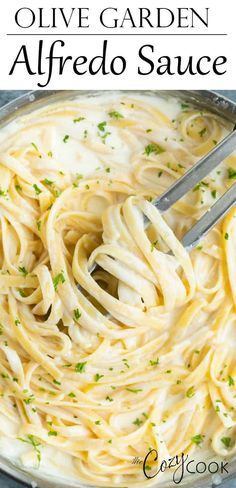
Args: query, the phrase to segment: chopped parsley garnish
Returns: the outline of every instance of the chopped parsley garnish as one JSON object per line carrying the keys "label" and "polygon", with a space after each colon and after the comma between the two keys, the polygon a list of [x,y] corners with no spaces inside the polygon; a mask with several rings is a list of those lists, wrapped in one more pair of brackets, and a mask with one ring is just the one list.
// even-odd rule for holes
{"label": "chopped parsley garnish", "polygon": [[86,120],[84,119],[86,118],[81,116],[76,118],[72,121],[75,123],[82,122],[80,121]]}
{"label": "chopped parsley garnish", "polygon": [[228,378],[228,382],[229,386],[234,386],[235,384],[235,380],[234,382],[233,376],[232,378],[229,374]]}
{"label": "chopped parsley garnish", "polygon": [[51,186],[55,183],[53,181],[46,178],[41,182],[44,184],[48,186]]}
{"label": "chopped parsley garnish", "polygon": [[216,196],[216,190],[212,190],[211,193],[212,196],[215,200]]}
{"label": "chopped parsley garnish", "polygon": [[114,399],[109,396],[108,397],[107,395],[106,400],[110,402],[114,401]]}
{"label": "chopped parsley garnish", "polygon": [[227,240],[229,239],[229,234],[226,232],[224,235],[224,239]]}
{"label": "chopped parsley garnish", "polygon": [[208,187],[209,185],[209,184],[203,181],[202,181],[196,185],[193,189],[193,193],[194,192],[202,188],[203,187]]}
{"label": "chopped parsley garnish", "polygon": [[134,422],[133,423],[133,424],[138,426],[138,427],[142,425],[143,423],[143,421],[138,418],[136,418]]}
{"label": "chopped parsley garnish", "polygon": [[39,447],[40,445],[41,447],[40,441],[39,443],[33,435],[27,435],[26,439],[20,438],[18,438],[19,441],[32,445],[32,446],[37,454],[37,459],[39,463],[41,460],[41,453]]}
{"label": "chopped parsley garnish", "polygon": [[53,155],[52,151],[50,151],[47,153],[48,157],[52,158],[53,156]]}
{"label": "chopped parsley garnish", "polygon": [[32,394],[27,398],[26,398],[23,400],[26,405],[28,405],[32,403],[35,399],[34,395]]}
{"label": "chopped parsley garnish", "polygon": [[200,245],[199,245],[195,248],[198,250],[202,250],[204,248]]}
{"label": "chopped parsley garnish", "polygon": [[159,358],[155,359],[157,360],[150,360],[150,365],[152,366],[156,366],[160,364]]}
{"label": "chopped parsley garnish", "polygon": [[53,383],[57,385],[61,385],[61,382],[58,381],[54,379],[53,382]]}
{"label": "chopped parsley garnish", "polygon": [[41,226],[42,222],[39,220],[40,221],[36,221],[37,228],[40,233],[41,230]]}
{"label": "chopped parsley garnish", "polygon": [[148,156],[153,153],[156,154],[160,154],[166,151],[162,148],[162,147],[155,143],[150,143],[145,147],[144,154],[146,154]]}
{"label": "chopped parsley garnish", "polygon": [[80,362],[82,363],[77,363],[75,367],[75,371],[78,373],[82,373],[86,371],[85,370],[87,362]]}
{"label": "chopped parsley garnish", "polygon": [[127,388],[126,389],[126,390],[132,393],[135,393],[136,394],[144,390],[141,389]]}
{"label": "chopped parsley garnish", "polygon": [[82,315],[79,309],[75,309],[74,312],[74,316],[75,320],[79,320],[79,319],[81,316]]}
{"label": "chopped parsley garnish", "polygon": [[14,322],[17,327],[20,323],[19,319],[16,319],[15,322]]}
{"label": "chopped parsley garnish", "polygon": [[95,421],[96,426],[97,425],[101,425],[101,421],[100,420],[96,420],[98,421]]}
{"label": "chopped parsley garnish", "polygon": [[97,373],[94,375],[94,379],[96,383],[97,382],[103,377],[105,376],[103,375],[101,375]]}
{"label": "chopped parsley garnish", "polygon": [[24,266],[22,267],[18,267],[19,272],[25,277],[28,275],[28,272]]}
{"label": "chopped parsley garnish", "polygon": [[65,143],[67,143],[69,139],[70,136],[68,134],[64,136],[63,141]]}
{"label": "chopped parsley garnish", "polygon": [[120,113],[116,111],[112,111],[107,114],[110,116],[110,117],[118,120],[119,119],[124,118],[124,116]]}
{"label": "chopped parsley garnish", "polygon": [[186,395],[188,398],[192,398],[195,394],[194,386],[191,387],[187,390]]}
{"label": "chopped parsley garnish", "polygon": [[58,287],[58,286],[61,282],[62,285],[65,281],[65,279],[63,271],[60,272],[60,273],[53,278],[53,283],[55,291],[57,291]]}
{"label": "chopped parsley garnish", "polygon": [[229,437],[225,437],[221,438],[221,441],[226,448],[229,448],[231,445],[231,438]]}
{"label": "chopped parsley garnish", "polygon": [[159,179],[162,175],[164,173],[162,172],[164,171],[159,171],[158,174]]}
{"label": "chopped parsley garnish", "polygon": [[35,191],[36,195],[38,195],[42,193],[42,189],[41,191],[40,188],[36,185],[38,184],[33,184],[33,187]]}
{"label": "chopped parsley garnish", "polygon": [[152,131],[152,129],[148,129],[147,128],[146,133],[151,133]]}
{"label": "chopped parsley garnish", "polygon": [[48,434],[48,436],[56,436],[59,434],[57,432],[52,430],[53,431],[49,431]]}
{"label": "chopped parsley garnish", "polygon": [[22,191],[22,187],[18,184],[17,185],[16,183],[15,188],[18,192],[21,191]]}
{"label": "chopped parsley garnish", "polygon": [[31,144],[34,149],[38,152],[39,152],[39,150],[37,146],[33,141]]}
{"label": "chopped parsley garnish", "polygon": [[228,178],[231,179],[236,179],[236,170],[235,170],[232,168],[228,168]]}
{"label": "chopped parsley garnish", "polygon": [[24,297],[22,298],[26,297],[26,295],[24,291],[25,290],[19,289],[18,290],[18,291],[21,297]]}
{"label": "chopped parsley garnish", "polygon": [[182,110],[188,109],[189,107],[189,105],[185,103],[181,103],[181,106]]}
{"label": "chopped parsley garnish", "polygon": [[76,398],[76,395],[72,392],[71,392],[67,395],[71,398]]}
{"label": "chopped parsley garnish", "polygon": [[107,124],[107,122],[105,121],[100,123],[97,125],[97,126],[100,131],[103,132],[105,131],[105,127]]}
{"label": "chopped parsley garnish", "polygon": [[109,167],[104,170],[108,173],[110,173],[111,169]]}
{"label": "chopped parsley garnish", "polygon": [[199,134],[202,138],[204,136],[207,131],[207,128],[206,127],[204,128],[200,131],[199,130]]}
{"label": "chopped parsley garnish", "polygon": [[1,377],[4,379],[10,379],[10,376],[9,375],[5,373],[1,373]]}
{"label": "chopped parsley garnish", "polygon": [[205,436],[201,434],[198,434],[194,436],[191,439],[191,441],[197,445],[200,445],[203,441]]}

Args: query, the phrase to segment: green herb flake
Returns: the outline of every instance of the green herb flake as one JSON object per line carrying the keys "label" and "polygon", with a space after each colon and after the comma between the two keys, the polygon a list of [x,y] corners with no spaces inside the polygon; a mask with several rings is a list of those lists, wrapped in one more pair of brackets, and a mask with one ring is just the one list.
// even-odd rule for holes
{"label": "green herb flake", "polygon": [[151,366],[156,366],[160,364],[160,361],[158,357],[156,360],[151,360],[149,361]]}
{"label": "green herb flake", "polygon": [[202,181],[196,185],[193,189],[193,192],[195,192],[199,190],[200,189],[205,188],[203,187],[208,187],[209,185],[209,184],[203,181]]}
{"label": "green herb flake", "polygon": [[136,394],[143,391],[144,390],[137,388],[139,389],[130,388],[126,388],[126,391]]}
{"label": "green herb flake", "polygon": [[195,393],[194,386],[190,387],[186,392],[186,397],[191,398],[195,395]]}
{"label": "green herb flake", "polygon": [[112,118],[116,119],[116,120],[124,118],[124,116],[120,113],[116,111],[112,111],[107,114]]}
{"label": "green herb flake", "polygon": [[67,134],[66,134],[63,139],[63,142],[66,143],[69,141],[70,136]]}
{"label": "green herb flake", "polygon": [[46,178],[41,182],[44,184],[48,186],[51,186],[55,183],[53,181]]}
{"label": "green herb flake", "polygon": [[200,445],[203,441],[205,436],[201,434],[197,434],[191,438],[192,443],[197,444],[195,445]]}
{"label": "green herb flake", "polygon": [[234,386],[235,384],[235,382],[232,376],[229,375],[228,378],[228,385],[230,386]]}
{"label": "green herb flake", "polygon": [[206,134],[207,130],[207,128],[205,127],[200,131],[199,132],[200,137],[202,137]]}
{"label": "green herb flake", "polygon": [[78,117],[74,119],[73,120],[74,123],[78,123],[86,119],[84,118],[86,117],[79,116],[81,117]]}
{"label": "green herb flake", "polygon": [[57,436],[58,434],[56,431],[52,430],[48,432],[48,436]]}
{"label": "green herb flake", "polygon": [[36,185],[38,184],[33,184],[33,187],[35,191],[36,195],[38,195],[42,193],[42,190]]}
{"label": "green herb flake", "polygon": [[34,395],[32,394],[27,398],[26,398],[23,400],[26,405],[30,405],[29,404],[33,403],[33,402],[35,399]]}
{"label": "green herb flake", "polygon": [[231,441],[232,441],[230,437],[224,437],[220,439],[222,440],[221,441],[226,448],[228,449],[231,445]]}
{"label": "green herb flake", "polygon": [[76,374],[77,373],[84,373],[85,371],[86,366],[87,362],[80,362],[82,363],[77,363],[75,367]]}
{"label": "green herb flake", "polygon": [[165,148],[164,150],[162,147],[155,143],[150,143],[145,147],[144,154],[148,156],[153,153],[157,155],[162,153],[165,152]]}
{"label": "green herb flake", "polygon": [[18,438],[19,441],[29,444],[33,447],[37,455],[37,459],[40,464],[41,458],[41,453],[39,448],[41,445],[41,444],[33,435],[29,435],[25,438],[27,439],[22,438]]}
{"label": "green herb flake", "polygon": [[105,121],[103,122],[102,122],[97,125],[98,129],[102,132],[105,132],[105,127],[107,124],[107,122]]}
{"label": "green herb flake", "polygon": [[107,395],[106,400],[110,402],[114,401],[114,399],[109,396],[108,397]]}
{"label": "green herb flake", "polygon": [[61,282],[62,285],[65,281],[65,279],[63,271],[60,272],[60,273],[53,278],[53,283],[55,291],[57,291],[58,287],[58,286]]}
{"label": "green herb flake", "polygon": [[26,277],[28,274],[28,272],[24,266],[22,267],[18,267],[18,271],[22,274],[24,275],[22,276]]}
{"label": "green herb flake", "polygon": [[38,146],[33,142],[31,144],[34,149],[38,152],[39,152]]}
{"label": "green herb flake", "polygon": [[134,422],[133,420],[133,424],[138,426],[139,428],[143,423],[143,421],[138,418],[136,418]]}
{"label": "green herb flake", "polygon": [[96,420],[98,421],[95,421],[96,426],[97,425],[101,425],[101,421],[100,420]]}
{"label": "green herb flake", "polygon": [[39,232],[41,231],[41,225],[42,223],[39,219],[37,222],[36,220],[36,225]]}
{"label": "green herb flake", "polygon": [[26,297],[26,295],[24,291],[25,290],[19,289],[18,290],[18,291],[20,295],[22,298]]}
{"label": "green herb flake", "polygon": [[76,395],[72,392],[71,392],[67,395],[71,398],[76,398]]}
{"label": "green herb flake", "polygon": [[216,190],[212,190],[211,192],[212,198],[214,198],[215,200],[216,196]]}
{"label": "green herb flake", "polygon": [[228,168],[228,178],[231,179],[236,179],[236,170],[235,170],[232,168]]}
{"label": "green herb flake", "polygon": [[229,239],[229,234],[226,232],[224,235],[224,239],[227,240]]}
{"label": "green herb flake", "polygon": [[181,103],[181,109],[184,110],[188,109],[189,107],[190,106],[186,103]]}
{"label": "green herb flake", "polygon": [[79,320],[82,314],[78,308],[74,310],[74,317],[76,321]]}
{"label": "green herb flake", "polygon": [[94,379],[96,383],[97,382],[103,377],[105,376],[103,375],[101,375],[97,373],[94,375]]}
{"label": "green herb flake", "polygon": [[52,151],[48,151],[48,152],[47,154],[50,159],[51,157],[52,159],[53,155]]}

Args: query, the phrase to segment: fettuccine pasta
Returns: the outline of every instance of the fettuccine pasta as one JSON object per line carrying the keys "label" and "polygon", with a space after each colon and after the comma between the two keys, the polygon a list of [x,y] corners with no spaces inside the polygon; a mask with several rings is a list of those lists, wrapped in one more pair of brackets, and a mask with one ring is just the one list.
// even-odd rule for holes
{"label": "fettuccine pasta", "polygon": [[[0,449],[26,469],[35,470],[100,486],[138,486],[151,485],[163,480],[163,473],[150,480],[145,477],[140,464],[132,462],[135,457],[144,458],[150,449],[157,449],[160,461],[182,454],[230,458],[236,454],[236,358],[235,354],[236,334],[236,212],[235,208],[190,253],[181,245],[181,238],[236,179],[236,156],[232,155],[162,216],[152,204],[153,200],[172,184],[231,130],[231,125],[208,111],[201,111],[174,98],[166,100],[149,95],[111,93],[94,97],[84,96],[51,104],[17,120],[2,130],[0,160],[0,400]],[[151,222],[147,229],[144,224],[144,216]],[[155,469],[151,460],[149,470]]]}

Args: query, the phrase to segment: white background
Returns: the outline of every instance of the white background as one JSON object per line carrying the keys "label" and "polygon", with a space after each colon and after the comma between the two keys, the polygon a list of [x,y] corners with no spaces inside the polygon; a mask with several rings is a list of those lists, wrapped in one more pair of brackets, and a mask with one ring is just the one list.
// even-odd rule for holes
{"label": "white background", "polygon": [[[38,43],[41,38],[44,43],[44,57],[48,56],[50,47],[53,41],[60,39],[64,40],[65,48],[57,46],[54,54],[73,57],[86,56],[90,61],[93,56],[101,54],[104,39],[108,39],[108,68],[112,58],[119,55],[125,57],[127,62],[127,68],[123,75],[117,76],[110,74],[103,77],[101,73],[94,76],[88,74],[80,76],[73,73],[72,63],[68,62],[62,76],[58,76],[58,65],[55,61],[53,78],[46,89],[169,89],[236,89],[236,31],[235,27],[236,11],[236,0],[227,0],[223,3],[218,0],[191,0],[180,2],[176,0],[148,0],[136,2],[124,0],[115,1],[111,0],[59,0],[21,0],[2,0],[0,10],[0,32],[1,74],[0,89],[39,89],[38,83],[46,83],[47,74],[41,76],[37,74],[29,76],[24,65],[17,65],[13,75],[9,76],[10,69],[22,45],[26,43],[30,64],[32,70],[37,72],[38,66]],[[146,7],[154,10],[158,7],[170,8],[175,12],[177,7],[191,7],[202,13],[205,7],[209,7],[209,29],[200,24],[194,29],[177,29],[172,26],[168,29],[146,28],[104,29],[99,22],[99,14],[102,9],[107,7],[118,8],[118,17],[122,20],[127,6],[131,9],[136,20],[139,7]],[[226,75],[218,76],[213,73],[205,76],[198,75],[192,76],[188,74],[181,76],[158,75],[154,72],[147,76],[138,76],[138,66],[149,67],[138,59],[139,48],[145,44],[153,44],[155,51],[151,56],[155,64],[160,56],[182,56],[186,65],[189,56],[193,56],[195,60],[202,56],[209,56],[214,59],[218,56],[227,56],[228,60]],[[14,17],[17,10],[22,7],[30,7],[37,14],[39,7],[45,7],[44,17],[45,23],[51,23],[50,7],[64,7],[68,13],[70,8],[90,7],[89,17],[90,25],[89,29],[78,29],[75,22],[68,30],[60,21],[57,29],[39,29],[37,21],[30,29],[21,29],[16,25]],[[205,34],[226,33],[228,36],[159,36],[152,34],[167,33],[174,34],[178,33]],[[109,33],[126,34],[142,34],[142,36],[108,36]],[[32,36],[11,36],[7,34],[40,34]],[[43,58],[44,72],[48,70],[48,62]],[[86,34],[104,34],[104,36],[81,35]],[[76,33],[76,36],[62,36],[66,34]],[[53,33],[53,36],[42,36],[46,33]],[[173,68],[175,71],[175,63],[173,58]]]}

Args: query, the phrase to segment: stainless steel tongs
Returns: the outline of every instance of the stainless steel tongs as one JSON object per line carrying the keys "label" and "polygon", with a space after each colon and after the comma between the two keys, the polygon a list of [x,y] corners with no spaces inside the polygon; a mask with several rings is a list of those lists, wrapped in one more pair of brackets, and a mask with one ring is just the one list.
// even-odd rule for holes
{"label": "stainless steel tongs", "polygon": [[[161,212],[167,211],[173,204],[179,200],[190,190],[194,187],[236,149],[236,126],[233,131],[192,167],[165,192],[151,203]],[[181,241],[184,247],[189,250],[198,244],[201,239],[228,211],[236,202],[236,183],[229,189],[223,195],[197,222],[183,237]],[[90,273],[95,271],[98,267],[95,262],[90,269]],[[149,221],[145,216],[145,227],[149,226]]]}
{"label": "stainless steel tongs", "polygon": [[[218,144],[205,156],[192,167],[165,192],[159,197],[154,200],[153,204],[160,212],[164,212],[169,209],[172,205],[184,196],[187,192],[193,188],[228,156],[236,149],[236,129]],[[231,188],[224,193],[218,200],[198,221],[183,237],[181,242],[185,248],[190,249],[195,246],[206,233],[221,219],[236,202],[236,185],[234,184]],[[148,221],[145,221],[145,225],[148,225]]]}

